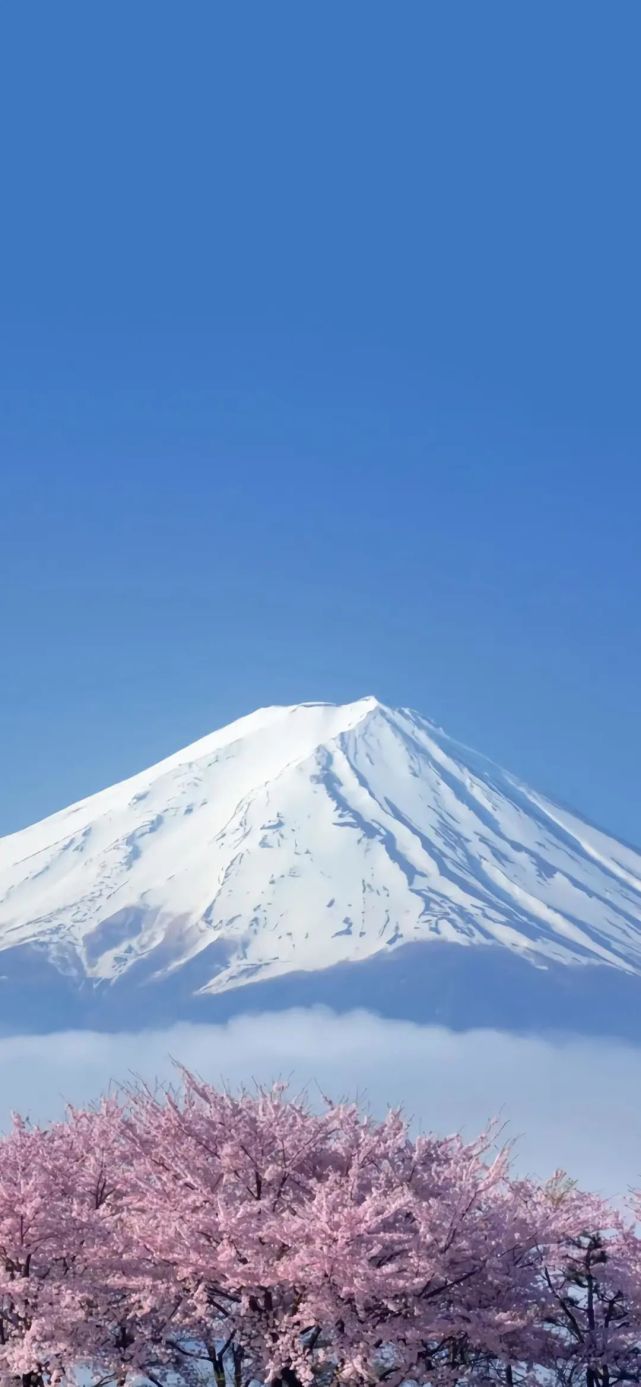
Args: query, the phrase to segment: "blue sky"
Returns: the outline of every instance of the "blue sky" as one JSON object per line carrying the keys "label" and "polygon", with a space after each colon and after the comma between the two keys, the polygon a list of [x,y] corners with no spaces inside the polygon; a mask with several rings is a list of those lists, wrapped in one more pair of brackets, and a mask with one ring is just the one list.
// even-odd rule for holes
{"label": "blue sky", "polygon": [[0,238],[0,832],[8,832],[147,763],[261,703],[376,694],[389,703],[413,705],[507,766],[633,841],[641,840],[640,446],[638,64],[641,16],[637,5],[465,3],[235,4],[67,3],[4,12],[2,30],[3,213]]}

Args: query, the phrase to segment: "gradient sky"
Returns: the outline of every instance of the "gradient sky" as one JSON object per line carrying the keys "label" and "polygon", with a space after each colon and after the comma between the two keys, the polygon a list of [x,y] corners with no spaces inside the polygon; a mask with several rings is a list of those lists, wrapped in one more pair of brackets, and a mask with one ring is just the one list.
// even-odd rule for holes
{"label": "gradient sky", "polygon": [[0,832],[7,832],[129,773],[260,704],[376,695],[391,704],[410,704],[527,779],[634,842],[641,842],[640,237],[638,62],[641,16],[638,4],[542,3],[290,3],[37,3],[7,8],[0,21],[3,199],[0,247]]}

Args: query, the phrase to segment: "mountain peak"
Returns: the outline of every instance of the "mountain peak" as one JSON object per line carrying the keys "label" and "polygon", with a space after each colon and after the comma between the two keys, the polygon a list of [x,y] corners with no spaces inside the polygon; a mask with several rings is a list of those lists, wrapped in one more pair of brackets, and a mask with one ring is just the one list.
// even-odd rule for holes
{"label": "mountain peak", "polygon": [[370,695],[349,704],[309,703],[258,710],[206,736],[150,768],[0,842],[0,948],[6,959],[17,950],[35,951],[66,975],[112,988],[130,973],[153,981],[179,974],[200,959],[199,988],[213,994],[294,972],[313,972],[391,954],[405,946],[449,945],[507,951],[537,967],[601,964],[629,974],[641,973],[641,856],[556,806],[464,748],[410,709],[392,710]]}

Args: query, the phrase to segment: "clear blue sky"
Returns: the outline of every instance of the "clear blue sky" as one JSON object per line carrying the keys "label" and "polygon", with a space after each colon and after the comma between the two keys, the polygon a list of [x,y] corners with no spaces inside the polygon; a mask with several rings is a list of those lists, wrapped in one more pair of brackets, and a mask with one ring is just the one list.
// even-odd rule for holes
{"label": "clear blue sky", "polygon": [[628,838],[641,841],[640,257],[638,0],[615,4],[328,1],[324,3],[37,3],[6,8],[0,22],[2,133],[0,404],[0,831],[6,832],[137,769],[237,715],[266,702],[354,698],[366,693],[421,709],[451,731]]}

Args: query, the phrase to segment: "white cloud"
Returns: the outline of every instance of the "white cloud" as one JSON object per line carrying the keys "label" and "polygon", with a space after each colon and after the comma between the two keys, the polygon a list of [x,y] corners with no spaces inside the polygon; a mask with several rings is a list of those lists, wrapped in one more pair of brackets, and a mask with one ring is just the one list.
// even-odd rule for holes
{"label": "white cloud", "polygon": [[341,1016],[319,1009],[240,1017],[222,1026],[177,1025],[167,1030],[115,1035],[81,1032],[0,1039],[0,1123],[5,1124],[12,1108],[42,1120],[61,1111],[65,1101],[84,1102],[96,1097],[112,1080],[122,1081],[134,1072],[146,1078],[170,1076],[172,1056],[208,1078],[235,1086],[242,1082],[291,1078],[293,1085],[316,1084],[333,1096],[360,1096],[378,1113],[389,1103],[402,1105],[418,1126],[443,1132],[461,1129],[471,1136],[497,1113],[507,1122],[507,1134],[518,1139],[517,1158],[520,1168],[543,1176],[560,1164],[586,1184],[614,1195],[641,1181],[641,1105],[635,1100],[641,1084],[641,1050],[615,1042],[524,1038],[491,1031],[452,1033],[438,1028],[382,1019],[364,1012]]}

